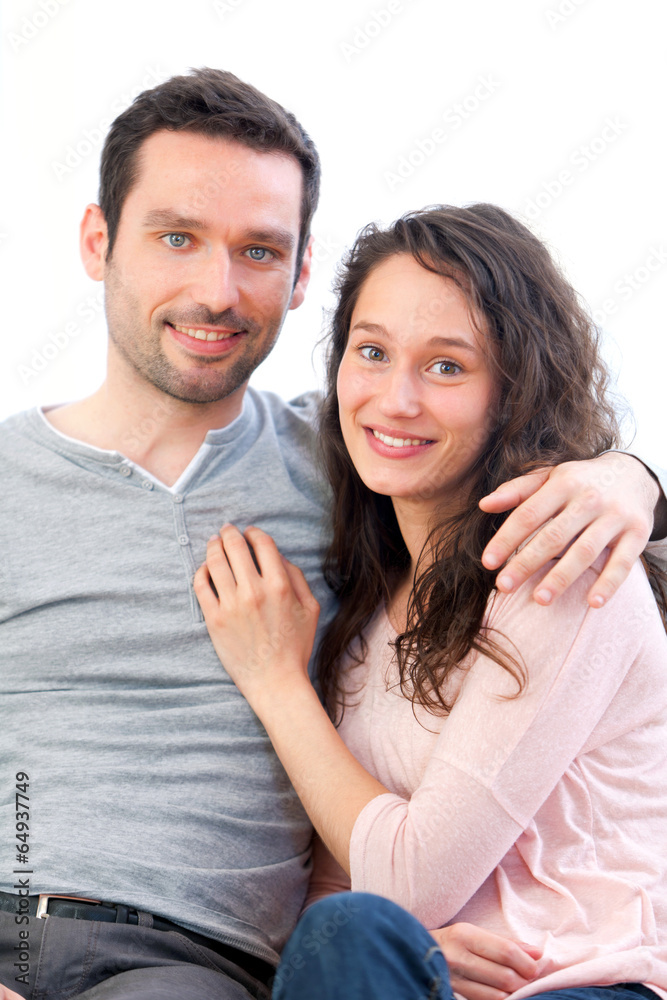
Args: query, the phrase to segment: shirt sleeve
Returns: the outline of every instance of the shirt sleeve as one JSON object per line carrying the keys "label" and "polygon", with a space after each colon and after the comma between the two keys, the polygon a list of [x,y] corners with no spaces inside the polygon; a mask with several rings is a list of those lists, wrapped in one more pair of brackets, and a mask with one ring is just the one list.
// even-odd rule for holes
{"label": "shirt sleeve", "polygon": [[303,910],[320,899],[332,894],[350,890],[350,878],[344,870],[332,856],[317,834],[314,834],[312,852],[313,867]]}
{"label": "shirt sleeve", "polygon": [[487,620],[505,649],[520,651],[527,682],[520,696],[510,674],[487,657],[479,655],[469,670],[451,714],[446,719],[421,782],[409,801],[388,792],[366,804],[354,825],[350,847],[352,889],[382,894],[404,906],[429,928],[442,926],[454,917],[501,861],[589,739],[634,662],[641,656],[643,642],[667,643],[643,569],[637,563],[626,582],[604,608],[592,612],[585,600],[593,571],[588,572],[550,607],[538,606],[531,598],[538,577],[548,570],[534,576],[511,597],[499,597]]}
{"label": "shirt sleeve", "polygon": [[[656,563],[663,572],[667,572],[667,538],[663,538],[652,542],[649,542],[646,549],[646,554],[650,556],[651,560]],[[644,463],[654,475],[658,482],[666,498],[667,496],[667,471],[644,462]]]}

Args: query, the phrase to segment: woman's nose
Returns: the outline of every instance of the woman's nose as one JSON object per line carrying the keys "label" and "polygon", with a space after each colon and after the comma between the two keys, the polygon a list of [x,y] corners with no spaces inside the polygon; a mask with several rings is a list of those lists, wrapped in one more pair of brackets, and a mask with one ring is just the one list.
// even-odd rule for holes
{"label": "woman's nose", "polygon": [[397,368],[390,372],[387,372],[383,380],[377,404],[380,412],[387,417],[397,417],[409,418],[418,416],[421,411],[420,386],[418,378],[410,371]]}

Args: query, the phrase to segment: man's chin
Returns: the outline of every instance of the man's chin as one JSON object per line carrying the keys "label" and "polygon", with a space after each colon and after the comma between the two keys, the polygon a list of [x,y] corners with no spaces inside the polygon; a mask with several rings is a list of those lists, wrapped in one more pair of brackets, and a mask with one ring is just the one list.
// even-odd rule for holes
{"label": "man's chin", "polygon": [[205,366],[200,366],[185,373],[173,370],[142,374],[159,390],[171,398],[191,405],[205,405],[219,402],[231,396],[244,388],[255,366],[238,365],[224,373],[209,369]]}

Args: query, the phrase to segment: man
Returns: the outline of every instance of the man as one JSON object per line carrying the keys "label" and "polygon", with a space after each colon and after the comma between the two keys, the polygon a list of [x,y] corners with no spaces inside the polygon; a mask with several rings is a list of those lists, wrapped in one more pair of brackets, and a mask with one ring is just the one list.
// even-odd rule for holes
{"label": "man", "polygon": [[[209,537],[226,521],[266,528],[287,558],[302,567],[327,619],[331,602],[319,572],[325,500],[313,466],[313,399],[285,403],[247,388],[249,375],[271,349],[287,311],[302,303],[310,268],[309,230],[318,192],[319,162],[313,144],[292,115],[230,74],[207,70],[171,80],[140,96],[113,124],[102,156],[100,205],[87,207],[80,244],[87,274],[105,282],[109,339],[108,376],[96,394],[75,404],[16,416],[4,424],[0,447],[7,481],[0,594],[5,715],[0,736],[3,764],[2,844],[10,844],[0,878],[0,982],[25,997],[263,997],[277,957],[297,918],[307,882],[310,826],[261,726],[218,663],[191,586]],[[513,585],[582,529],[595,540],[569,549],[560,578],[551,574],[553,597],[581,567],[587,549],[618,540],[601,593],[615,590],[622,563],[642,549],[660,490],[638,461],[610,455],[585,466],[579,487],[564,486],[573,469],[556,470],[540,492],[509,519],[496,545],[497,566],[534,527],[530,504],[542,519],[558,512],[547,544],[539,536],[504,571]],[[638,544],[614,518],[620,492],[590,487],[620,466],[638,498],[625,522],[644,524]],[[488,502],[503,510],[534,490],[525,479]],[[601,497],[599,509],[582,513],[592,495]]]}

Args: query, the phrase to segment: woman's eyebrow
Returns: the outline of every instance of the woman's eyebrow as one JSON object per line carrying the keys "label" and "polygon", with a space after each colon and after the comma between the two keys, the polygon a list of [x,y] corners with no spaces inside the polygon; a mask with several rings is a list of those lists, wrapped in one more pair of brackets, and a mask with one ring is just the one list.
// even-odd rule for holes
{"label": "woman's eyebrow", "polygon": [[[462,349],[472,353],[478,353],[478,348],[469,341],[461,338],[440,336],[436,335],[429,338],[425,343],[428,346],[435,346],[450,347]],[[358,329],[364,330],[372,334],[374,333],[383,336],[390,340],[393,339],[391,334],[384,325],[367,321],[360,320],[350,329],[350,333]]]}

